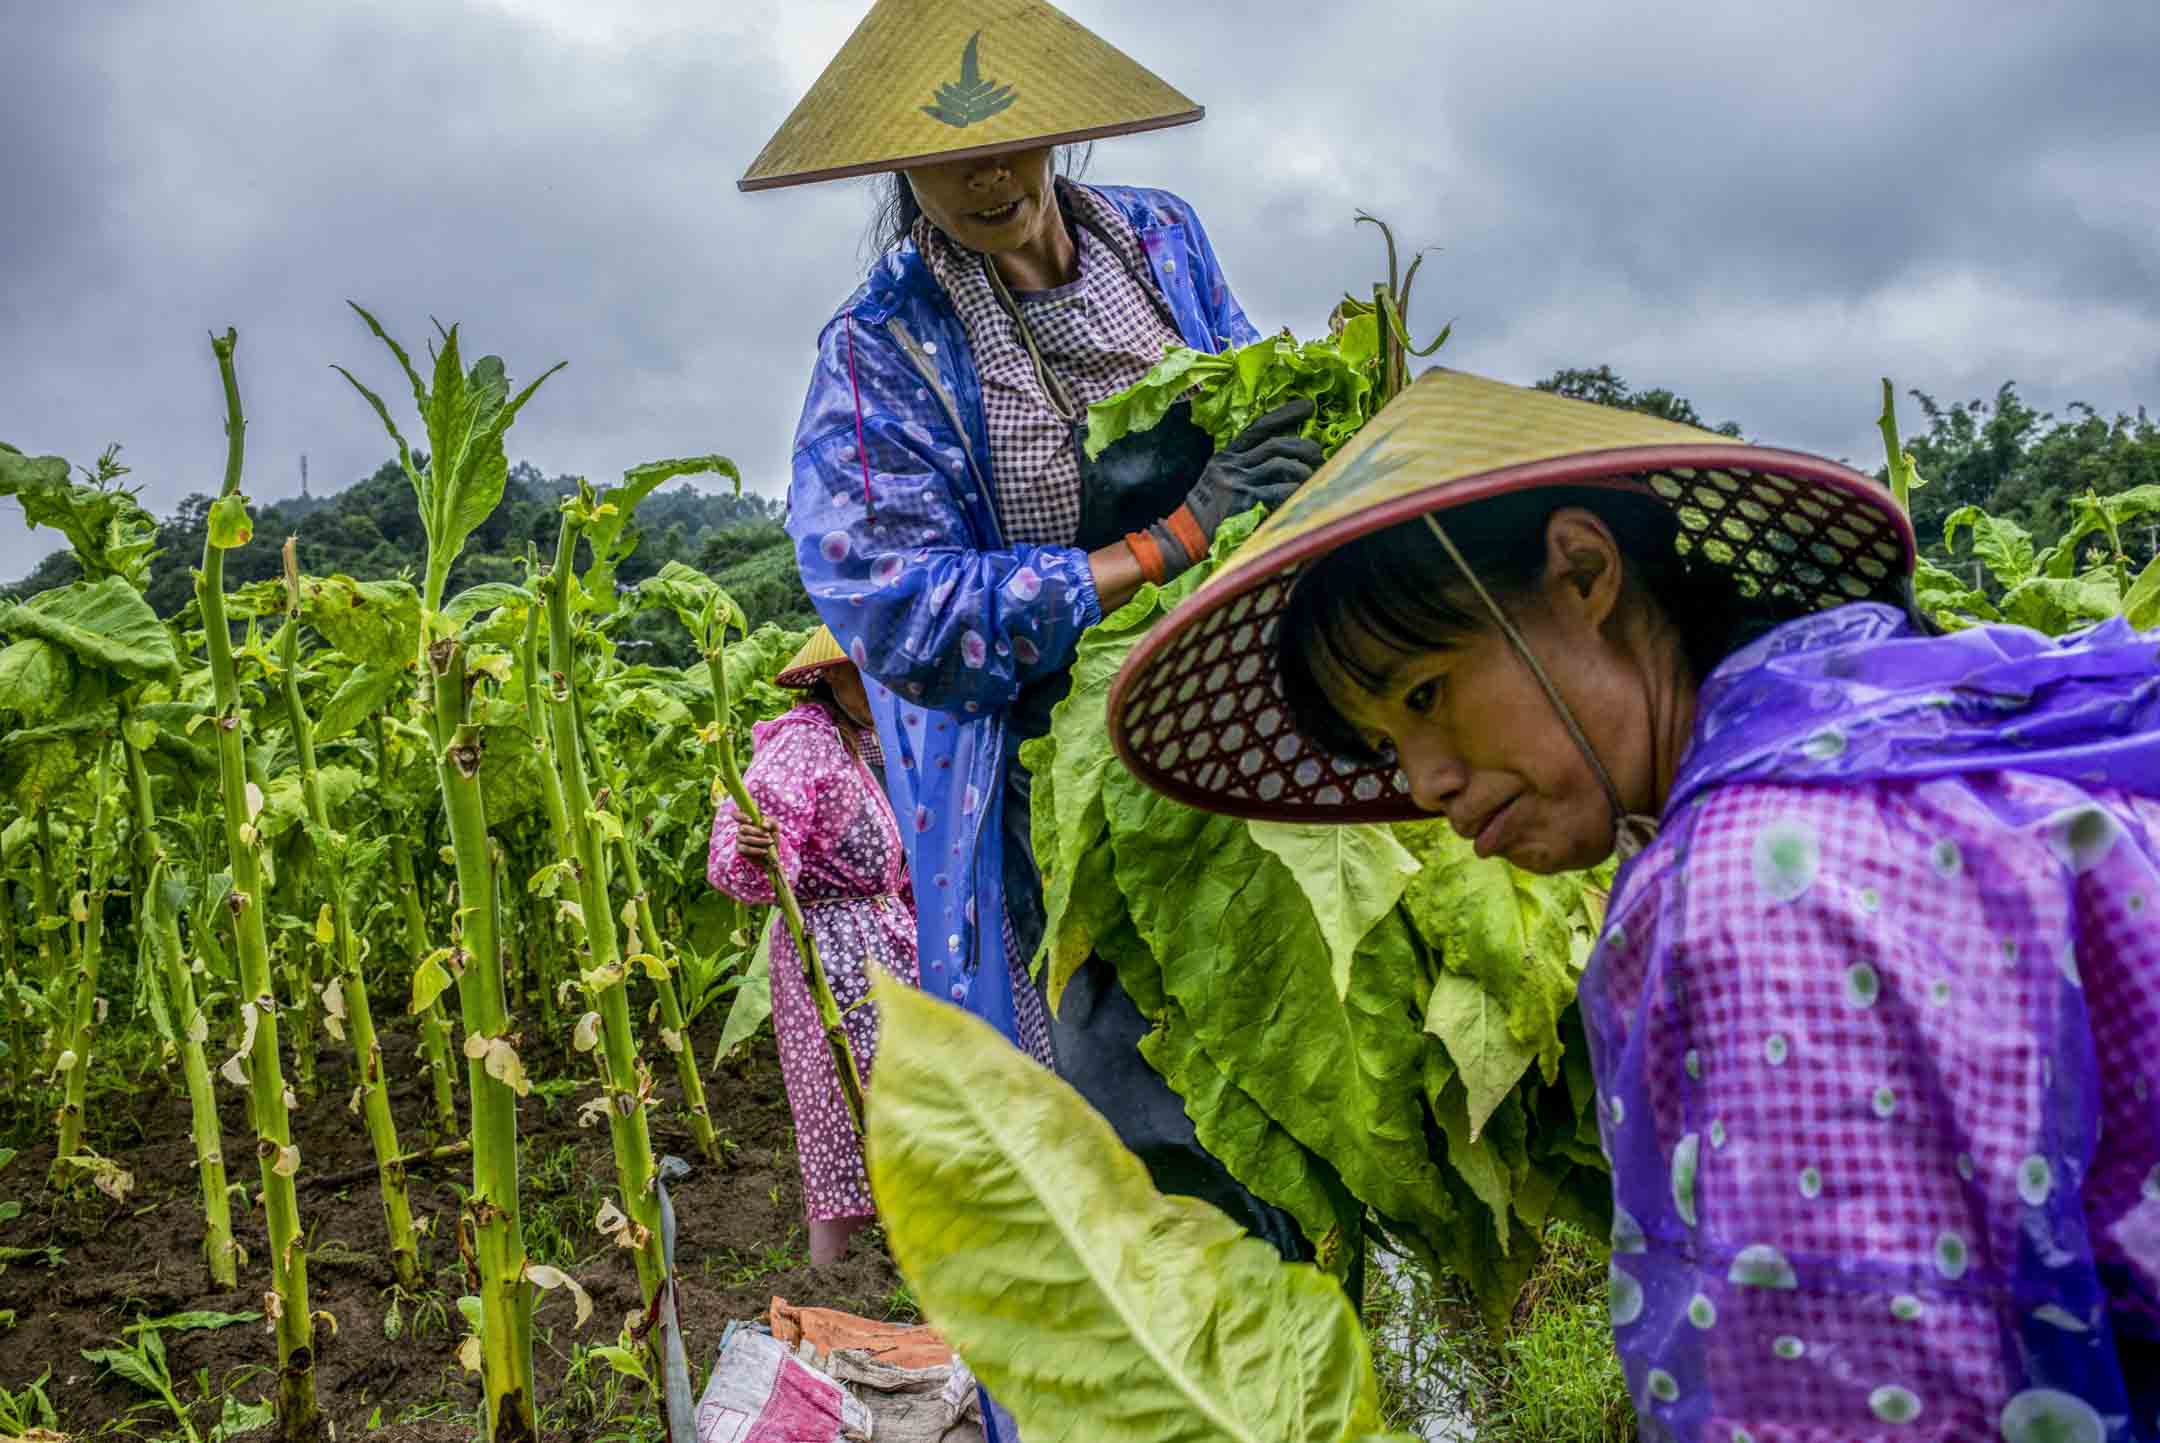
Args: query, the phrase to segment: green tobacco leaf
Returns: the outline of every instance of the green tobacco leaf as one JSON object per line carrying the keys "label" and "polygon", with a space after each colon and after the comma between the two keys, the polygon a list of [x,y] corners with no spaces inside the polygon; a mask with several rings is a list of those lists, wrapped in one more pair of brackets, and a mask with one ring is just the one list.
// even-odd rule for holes
{"label": "green tobacco leaf", "polygon": [[1310,904],[1332,958],[1337,996],[1348,994],[1352,960],[1372,928],[1396,906],[1421,866],[1385,827],[1253,822],[1248,825],[1253,841],[1283,861]]}
{"label": "green tobacco leaf", "polygon": [[213,1311],[190,1311],[139,1321],[129,1325],[123,1332],[128,1335],[158,1331],[180,1331],[213,1330],[259,1322],[263,1316],[259,1312],[232,1313]]}
{"label": "green tobacco leaf", "polygon": [[401,580],[359,581],[343,574],[329,577],[301,577],[301,618],[333,648],[356,661],[375,667],[402,667],[416,659],[420,636],[420,598],[410,583]]}
{"label": "green tobacco leaf", "polygon": [[171,633],[139,591],[117,575],[94,582],[81,582],[40,593],[21,605],[0,606],[0,633],[41,638],[69,652],[79,663],[132,680],[160,678],[178,681],[179,664]]}
{"label": "green tobacco leaf", "polygon": [[362,664],[354,669],[325,704],[315,722],[314,739],[318,745],[355,733],[409,684],[409,675],[403,666]]}
{"label": "green tobacco leaf", "polygon": [[[1557,1079],[1561,1052],[1559,1020],[1574,1000],[1578,971],[1574,956],[1575,933],[1588,927],[1578,908],[1585,884],[1580,876],[1536,877],[1497,859],[1478,859],[1473,846],[1440,822],[1396,829],[1424,869],[1405,891],[1405,906],[1420,935],[1439,952],[1448,971],[1471,979],[1504,1010],[1504,1031],[1515,1045],[1539,1061],[1547,1083]],[[1481,1128],[1490,1105],[1514,1085],[1512,1050],[1490,1048],[1479,1033],[1461,1033],[1466,1040],[1476,1037],[1477,1062],[1457,1053],[1455,1060],[1472,1095],[1472,1120]],[[1428,1004],[1428,1025],[1455,1049],[1454,1032],[1433,1028],[1437,1018],[1459,1027],[1468,1016],[1468,994],[1451,988],[1442,1012]]]}
{"label": "green tobacco leaf", "polygon": [[1228,376],[1234,363],[1226,358],[1180,346],[1173,349],[1135,385],[1089,407],[1086,453],[1091,460],[1124,436],[1153,429],[1184,394],[1208,378]]}
{"label": "green tobacco leaf", "polygon": [[713,1064],[717,1067],[754,1036],[771,1015],[771,995],[770,980],[772,924],[760,928],[758,940],[752,959],[725,1022]]}
{"label": "green tobacco leaf", "polygon": [[460,628],[483,614],[505,607],[522,614],[524,609],[539,604],[533,594],[525,588],[510,583],[490,582],[470,587],[449,600],[443,608],[443,615]]}
{"label": "green tobacco leaf", "polygon": [[157,523],[136,501],[133,493],[105,480],[83,485],[72,481],[68,463],[61,457],[27,457],[12,447],[0,442],[0,496],[15,496],[30,528],[49,527],[64,533],[87,579],[96,580],[118,575],[139,590],[148,584],[150,562],[155,552]]}
{"label": "green tobacco leaf", "polygon": [[2008,590],[2038,575],[2039,566],[2032,538],[2022,527],[2004,518],[1994,516],[1976,506],[1965,506],[1950,514],[1945,520],[1944,547],[1954,552],[1960,532],[1971,528],[1973,553],[1987,568],[1999,585]]}
{"label": "green tobacco leaf", "polygon": [[1968,586],[1960,576],[1923,559],[1919,563],[1914,577],[1915,597],[1921,609],[1945,625],[1957,629],[1978,622],[1999,622],[2002,618],[2000,612],[1984,593]]}
{"label": "green tobacco leaf", "polygon": [[2141,631],[2160,627],[2160,557],[2149,563],[2122,600],[2123,614],[2133,628]]}
{"label": "green tobacco leaf", "polygon": [[1161,1021],[1139,1044],[1144,1057],[1181,1097],[1200,1144],[1260,1199],[1290,1214],[1314,1246],[1318,1264],[1340,1278],[1349,1263],[1361,1209],[1332,1168],[1275,1123],[1251,1096],[1232,1082],[1200,1046],[1189,1020],[1173,1003]]}
{"label": "green tobacco leaf", "polygon": [[0,788],[14,797],[19,810],[33,815],[67,794],[82,781],[86,758],[94,744],[86,718],[77,717],[37,729],[21,728],[0,735]]}
{"label": "green tobacco leaf", "polygon": [[1425,1029],[1443,1041],[1468,1094],[1470,1139],[1474,1142],[1486,1119],[1523,1077],[1537,1057],[1535,1052],[1512,1036],[1504,1006],[1473,978],[1446,972],[1436,981],[1427,1004]]}
{"label": "green tobacco leaf", "polygon": [[884,1029],[868,1127],[870,1175],[896,1259],[928,1316],[1032,1439],[1045,1443],[1337,1443],[1379,1429],[1378,1386],[1361,1326],[1337,1285],[1314,1267],[1282,1264],[1273,1250],[1203,1203],[1157,1194],[1142,1165],[1077,1094],[978,1021],[915,990],[882,980],[873,991]]}
{"label": "green tobacco leaf", "polygon": [[342,369],[338,368],[370,404],[398,446],[401,463],[414,486],[429,544],[422,599],[429,609],[440,609],[449,572],[471,533],[496,509],[508,481],[504,437],[523,405],[562,364],[550,368],[512,398],[501,358],[486,356],[463,371],[456,325],[444,332],[435,364],[432,388],[418,375],[409,356],[367,311],[354,304],[353,309],[394,354],[411,385],[428,434],[430,453],[428,470],[422,474],[413,467],[410,452],[381,399]]}
{"label": "green tobacco leaf", "polygon": [[[582,605],[605,614],[614,608],[614,574],[619,563],[636,549],[639,538],[632,525],[636,507],[651,493],[669,480],[696,474],[721,474],[731,479],[739,496],[741,477],[733,462],[719,455],[652,461],[625,472],[621,485],[608,488],[599,499],[614,510],[591,521],[583,530],[594,560],[582,577]],[[697,626],[685,619],[695,635]]]}
{"label": "green tobacco leaf", "polygon": [[1469,1093],[1462,1077],[1441,1048],[1429,1048],[1425,1055],[1425,1089],[1428,1103],[1447,1140],[1449,1166],[1490,1213],[1505,1252],[1506,1230],[1514,1198],[1508,1170],[1490,1141],[1481,1137],[1471,1121]]}
{"label": "green tobacco leaf", "polygon": [[0,712],[13,712],[26,723],[34,724],[57,716],[75,686],[75,666],[66,651],[41,637],[26,637],[0,649]]}
{"label": "green tobacco leaf", "polygon": [[539,814],[543,806],[543,786],[540,763],[532,747],[530,734],[520,723],[481,726],[481,752],[480,783],[490,827],[506,824],[528,814]]}
{"label": "green tobacco leaf", "polygon": [[2144,484],[2103,496],[2090,492],[2069,498],[2072,515],[2071,524],[2056,549],[2062,563],[2052,574],[2067,575],[2074,569],[2074,559],[2081,542],[2095,534],[2106,535],[2112,544],[2120,544],[2122,528],[2160,514],[2160,484]]}
{"label": "green tobacco leaf", "polygon": [[2123,611],[2124,599],[2111,572],[2103,568],[2080,577],[2060,578],[2044,576],[2033,577],[2004,594],[2000,607],[2004,620],[2055,636],[2114,617]]}
{"label": "green tobacco leaf", "polygon": [[208,543],[221,550],[237,548],[246,544],[253,538],[253,525],[247,511],[245,496],[235,493],[221,497],[211,504],[207,520]]}
{"label": "green tobacco leaf", "polygon": [[1206,1051],[1300,1142],[1331,1161],[1354,1193],[1393,1218],[1434,1231],[1448,1224],[1437,1171],[1427,1148],[1419,1089],[1421,974],[1407,927],[1395,917],[1374,929],[1345,996],[1334,988],[1325,941],[1289,869],[1252,840],[1246,822],[1182,807],[1117,769],[1105,778],[1104,801],[1113,839],[1116,880],[1139,932],[1161,967],[1165,991],[1189,1016]]}

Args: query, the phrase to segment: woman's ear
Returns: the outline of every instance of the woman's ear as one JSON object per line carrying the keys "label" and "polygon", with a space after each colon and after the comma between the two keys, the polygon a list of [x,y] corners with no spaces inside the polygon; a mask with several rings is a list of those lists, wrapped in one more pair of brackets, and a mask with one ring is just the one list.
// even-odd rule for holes
{"label": "woman's ear", "polygon": [[1610,530],[1594,512],[1581,507],[1565,507],[1553,513],[1546,527],[1546,559],[1543,583],[1546,604],[1563,615],[1574,617],[1594,630],[1602,628],[1617,607],[1624,581],[1623,556]]}

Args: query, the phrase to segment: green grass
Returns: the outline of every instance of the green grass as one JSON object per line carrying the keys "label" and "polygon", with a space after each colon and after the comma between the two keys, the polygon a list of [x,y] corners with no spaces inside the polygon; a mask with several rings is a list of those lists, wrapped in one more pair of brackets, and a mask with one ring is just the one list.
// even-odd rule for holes
{"label": "green grass", "polygon": [[1557,1223],[1547,1231],[1545,1256],[1524,1290],[1507,1335],[1495,1341],[1484,1329],[1467,1294],[1452,1278],[1429,1279],[1407,1261],[1391,1277],[1377,1265],[1369,1269],[1366,1318],[1383,1387],[1383,1407],[1389,1427],[1411,1431],[1454,1423],[1458,1435],[1486,1443],[1634,1443],[1638,1433],[1613,1344],[1608,1320],[1605,1248],[1578,1229]]}

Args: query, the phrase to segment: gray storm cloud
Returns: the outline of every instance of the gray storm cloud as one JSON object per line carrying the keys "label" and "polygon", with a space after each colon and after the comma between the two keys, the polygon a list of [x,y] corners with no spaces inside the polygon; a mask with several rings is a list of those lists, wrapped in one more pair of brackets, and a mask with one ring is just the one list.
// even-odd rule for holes
{"label": "gray storm cloud", "polygon": [[[1202,212],[1256,323],[1313,331],[1341,290],[1371,283],[1378,238],[1350,224],[1362,206],[1435,251],[1419,284],[1422,324],[1453,320],[1452,364],[1523,382],[1562,366],[1610,362],[1636,383],[1671,386],[1763,439],[1866,463],[1878,375],[1960,399],[2013,377],[2037,404],[2160,402],[2160,112],[2149,79],[2160,8],[2137,0],[2035,10],[1964,4],[1541,4],[1160,6],[1133,0],[1073,0],[1071,13],[1208,105],[1201,126],[1101,145],[1090,175],[1178,189]],[[862,7],[806,0],[781,15],[661,0],[622,14],[557,1],[271,5],[40,5],[8,27],[18,55],[0,100],[0,185],[0,439],[86,461],[117,439],[155,510],[215,484],[223,452],[208,331],[239,327],[254,496],[290,495],[304,451],[319,490],[370,472],[386,453],[373,419],[327,367],[339,360],[388,385],[382,355],[342,303],[357,298],[415,344],[438,316],[527,376],[561,358],[571,362],[519,421],[513,451],[546,467],[605,477],[653,456],[720,450],[738,459],[754,489],[777,495],[815,333],[861,272],[867,183],[742,196],[732,183]],[[0,505],[0,578],[18,575],[52,544]]]}

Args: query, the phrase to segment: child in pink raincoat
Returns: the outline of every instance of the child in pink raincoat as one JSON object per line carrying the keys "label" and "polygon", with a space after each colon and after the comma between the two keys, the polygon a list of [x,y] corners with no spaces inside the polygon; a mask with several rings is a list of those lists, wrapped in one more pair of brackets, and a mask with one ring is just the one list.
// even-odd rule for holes
{"label": "child in pink raincoat", "polygon": [[[845,1022],[851,1050],[866,1080],[878,1045],[875,1009],[859,1005],[867,995],[873,965],[911,984],[918,982],[914,911],[907,887],[900,833],[882,783],[883,762],[860,675],[822,628],[776,681],[808,693],[801,705],[754,728],[755,756],[743,779],[766,822],[763,828],[744,825],[731,799],[722,802],[713,822],[707,876],[713,886],[749,903],[770,904],[776,900],[767,865],[774,860],[793,891]],[[772,1016],[796,1134],[812,1261],[821,1265],[841,1257],[852,1234],[875,1219],[860,1140],[848,1114],[836,1067],[793,939],[777,910],[770,923]]]}

